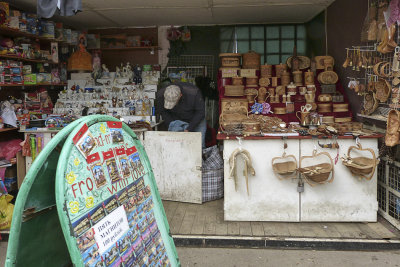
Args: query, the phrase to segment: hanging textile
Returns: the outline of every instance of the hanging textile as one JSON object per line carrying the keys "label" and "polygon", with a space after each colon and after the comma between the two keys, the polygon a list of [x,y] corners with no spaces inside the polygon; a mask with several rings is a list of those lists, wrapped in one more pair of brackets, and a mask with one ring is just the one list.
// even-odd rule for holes
{"label": "hanging textile", "polygon": [[59,11],[59,15],[64,16],[71,16],[76,14],[77,12],[82,11],[82,0],[38,0],[37,3],[37,15],[40,17],[47,18],[51,18],[55,13],[58,8]]}

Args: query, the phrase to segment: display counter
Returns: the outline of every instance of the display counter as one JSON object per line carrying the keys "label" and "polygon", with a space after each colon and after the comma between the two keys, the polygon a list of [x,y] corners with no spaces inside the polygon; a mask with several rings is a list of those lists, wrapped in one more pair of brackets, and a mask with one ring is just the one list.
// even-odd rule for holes
{"label": "display counter", "polygon": [[[317,141],[329,143],[330,138],[325,138],[314,139],[310,136],[290,136],[285,140],[278,136],[247,136],[238,141],[236,137],[219,134],[218,139],[223,141],[224,173],[225,177],[224,186],[224,219],[228,221],[274,221],[297,222],[301,221],[320,222],[324,221],[337,222],[376,222],[378,206],[377,197],[377,174],[375,170],[371,180],[359,179],[353,175],[340,159],[334,164],[334,181],[324,184],[309,185],[300,175],[287,179],[279,179],[273,171],[271,163],[273,158],[282,156],[284,143],[287,142],[286,154],[294,155],[298,163],[301,156],[311,155],[315,147],[320,152],[327,152],[333,160],[337,155],[344,156],[350,146],[356,145],[356,140],[351,136],[338,136],[337,141],[339,145],[339,149],[320,148]],[[238,149],[247,150],[250,155],[255,173],[255,177],[248,173],[248,194],[246,188],[246,180],[244,176],[244,161],[239,158],[235,161],[237,174],[237,185],[235,191],[235,182],[230,176],[230,164],[229,160],[233,152]],[[371,148],[378,156],[378,140],[382,135],[360,136],[360,142],[364,148]]]}

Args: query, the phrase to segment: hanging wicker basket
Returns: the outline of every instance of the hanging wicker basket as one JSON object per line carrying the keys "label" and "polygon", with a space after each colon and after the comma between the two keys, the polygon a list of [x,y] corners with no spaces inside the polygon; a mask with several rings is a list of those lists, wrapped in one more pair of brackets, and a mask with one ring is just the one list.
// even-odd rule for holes
{"label": "hanging wicker basket", "polygon": [[[334,165],[333,160],[330,155],[330,154],[326,152],[322,152],[318,153],[314,149],[312,156],[304,156],[300,157],[299,167],[299,171],[308,183],[312,186],[316,184],[320,184],[331,183],[334,179]],[[302,167],[302,162],[306,159],[316,159],[322,157],[326,157],[330,162],[323,163]]]}
{"label": "hanging wicker basket", "polygon": [[400,143],[400,132],[399,134],[400,126],[400,115],[399,111],[393,109],[389,111],[387,119],[387,125],[385,137],[385,142],[386,146],[391,147],[392,147]]}
{"label": "hanging wicker basket", "polygon": [[[342,161],[345,166],[349,169],[354,176],[359,177],[360,181],[363,178],[367,180],[371,180],[375,172],[378,161],[376,158],[374,151],[370,148],[362,148],[362,145],[358,142],[357,146],[353,146],[349,147],[346,157],[342,157]],[[351,157],[351,151],[353,150],[362,151],[366,151],[370,152],[372,156],[371,158],[365,157]]]}
{"label": "hanging wicker basket", "polygon": [[296,178],[297,176],[297,160],[295,156],[293,155],[288,155],[284,152],[282,156],[280,157],[274,157],[271,162],[273,171],[275,174],[279,179],[283,179]]}

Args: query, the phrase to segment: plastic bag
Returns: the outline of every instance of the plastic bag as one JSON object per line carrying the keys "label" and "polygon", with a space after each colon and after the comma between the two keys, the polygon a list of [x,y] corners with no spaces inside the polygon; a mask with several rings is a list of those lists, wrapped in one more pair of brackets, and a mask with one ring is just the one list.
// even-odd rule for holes
{"label": "plastic bag", "polygon": [[14,205],[9,202],[13,199],[13,196],[11,195],[3,195],[1,196],[0,197],[0,230],[2,230],[9,229],[11,226],[11,222],[13,214]]}

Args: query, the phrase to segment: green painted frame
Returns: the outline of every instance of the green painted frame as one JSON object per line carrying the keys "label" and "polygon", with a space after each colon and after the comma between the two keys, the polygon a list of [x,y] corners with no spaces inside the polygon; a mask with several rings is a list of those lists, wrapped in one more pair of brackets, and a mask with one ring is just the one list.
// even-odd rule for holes
{"label": "green painted frame", "polygon": [[[174,243],[174,242],[170,234],[169,226],[157,187],[151,166],[145,150],[133,131],[126,124],[122,123],[122,129],[134,139],[135,145],[138,151],[143,165],[148,176],[148,182],[152,192],[154,207],[154,214],[170,261],[172,266],[180,266],[180,264]],[[56,180],[56,197],[57,209],[61,226],[71,258],[72,262],[75,266],[83,266],[81,254],[77,246],[76,239],[71,234],[71,230],[67,213],[64,209],[65,198],[64,194],[65,190],[65,172],[67,168],[67,161],[60,160],[57,165]],[[85,123],[86,123],[88,127],[100,122],[114,121],[118,122],[119,120],[110,116],[96,115],[92,115],[84,118],[70,134],[65,142],[59,158],[68,159],[73,147],[74,147],[73,138]]]}

